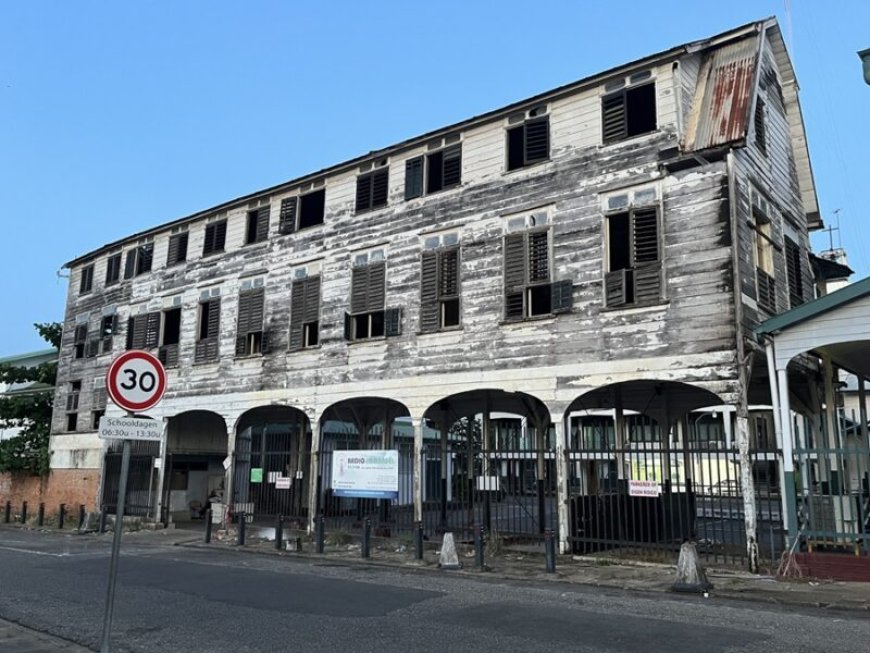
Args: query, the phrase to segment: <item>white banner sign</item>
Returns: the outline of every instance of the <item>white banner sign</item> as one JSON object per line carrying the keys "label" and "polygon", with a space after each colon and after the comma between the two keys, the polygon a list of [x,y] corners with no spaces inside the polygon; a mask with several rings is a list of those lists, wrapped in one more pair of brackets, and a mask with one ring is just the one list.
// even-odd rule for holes
{"label": "white banner sign", "polygon": [[629,496],[648,497],[657,497],[661,495],[661,487],[656,481],[640,480],[629,480]]}
{"label": "white banner sign", "polygon": [[98,434],[101,439],[120,439],[161,441],[163,427],[162,422],[152,419],[128,417],[109,417],[103,416],[100,420]]}
{"label": "white banner sign", "polygon": [[395,450],[337,450],[332,452],[332,484],[333,494],[337,496],[388,499],[398,499],[399,453]]}

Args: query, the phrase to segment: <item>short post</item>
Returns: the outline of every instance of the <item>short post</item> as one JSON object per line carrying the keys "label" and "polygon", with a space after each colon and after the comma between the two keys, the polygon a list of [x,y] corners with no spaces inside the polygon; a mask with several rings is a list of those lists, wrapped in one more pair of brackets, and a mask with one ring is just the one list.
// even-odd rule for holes
{"label": "short post", "polygon": [[61,503],[59,507],[58,520],[58,528],[62,530],[64,528],[64,524],[66,511],[66,504]]}
{"label": "short post", "polygon": [[105,505],[101,506],[99,521],[99,528],[98,526],[99,533],[104,534],[107,528],[107,507]]}
{"label": "short post", "polygon": [[45,502],[40,502],[38,508],[38,512],[37,523],[40,528],[44,525],[45,505]]}
{"label": "short post", "polygon": [[20,520],[22,524],[26,524],[27,516],[27,512],[28,502],[23,500],[22,505],[21,514],[21,518]]}
{"label": "short post", "polygon": [[476,564],[479,570],[483,570],[485,568],[484,549],[484,527],[481,525],[475,525],[474,530],[475,556]]}
{"label": "short post", "polygon": [[553,529],[546,529],[544,535],[545,550],[546,572],[549,573],[555,573],[556,569],[555,554],[555,539]]}
{"label": "short post", "polygon": [[212,512],[210,508],[206,510],[205,517],[206,522],[205,527],[205,536],[204,540],[206,544],[211,543],[212,531]]}
{"label": "short post", "polygon": [[86,513],[84,504],[79,504],[79,515],[78,530],[82,530],[84,526]]}
{"label": "short post", "polygon": [[362,542],[361,553],[363,558],[369,558],[370,550],[371,526],[371,520],[367,517],[364,523],[363,537]]}
{"label": "short post", "polygon": [[279,515],[276,525],[275,547],[278,551],[282,549],[283,539],[283,526],[284,522],[283,515]]}
{"label": "short post", "polygon": [[4,523],[10,523],[11,517],[11,501],[7,500],[5,504]]}
{"label": "short post", "polygon": [[423,559],[423,521],[419,521],[415,523],[414,535],[415,547],[415,559],[419,560]]}
{"label": "short post", "polygon": [[239,524],[238,527],[238,538],[237,542],[239,546],[243,546],[245,544],[246,516],[246,512],[239,512],[238,515]]}
{"label": "short post", "polygon": [[325,535],[325,518],[321,515],[318,520],[317,524],[316,545],[316,552],[320,554],[324,553]]}

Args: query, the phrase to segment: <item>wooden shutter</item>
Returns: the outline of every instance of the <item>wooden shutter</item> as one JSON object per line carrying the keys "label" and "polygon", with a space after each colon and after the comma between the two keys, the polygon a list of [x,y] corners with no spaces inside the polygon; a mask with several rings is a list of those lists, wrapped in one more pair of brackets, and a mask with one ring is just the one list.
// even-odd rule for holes
{"label": "wooden shutter", "polygon": [[653,208],[634,210],[633,215],[633,262],[637,264],[658,261],[659,257],[658,226],[657,209]]}
{"label": "wooden shutter", "polygon": [[352,269],[350,312],[353,314],[360,314],[366,312],[368,304],[367,297],[368,293],[370,266],[360,266]]}
{"label": "wooden shutter", "polygon": [[506,288],[514,288],[524,285],[526,280],[525,263],[525,239],[524,234],[509,234],[504,237],[504,284]]}
{"label": "wooden shutter", "polygon": [[625,138],[625,105],[624,94],[621,92],[602,98],[602,109],[603,141],[605,144],[620,140]]}
{"label": "wooden shutter", "polygon": [[626,290],[630,270],[621,269],[605,273],[605,300],[606,306],[610,307],[619,306],[625,304],[627,300]]}
{"label": "wooden shutter", "polygon": [[185,260],[187,247],[188,237],[188,233],[181,233],[170,236],[167,258],[167,265],[172,266]]}
{"label": "wooden shutter", "polygon": [[258,209],[256,221],[256,241],[262,241],[268,239],[270,218],[270,206],[262,206]]}
{"label": "wooden shutter", "polygon": [[410,159],[406,162],[405,185],[405,191],[404,198],[407,200],[422,196],[423,192],[423,183],[424,161],[422,156]]}
{"label": "wooden shutter", "polygon": [[385,302],[385,278],[386,264],[382,262],[369,265],[369,274],[367,294],[367,311],[370,312],[384,309]]}
{"label": "wooden shutter", "polygon": [[447,188],[459,185],[461,182],[461,144],[445,150],[443,156],[443,188]]}
{"label": "wooden shutter", "polygon": [[524,307],[524,296],[525,290],[522,290],[514,292],[506,292],[505,297],[505,320],[514,320],[521,319],[525,316]]}
{"label": "wooden shutter", "polygon": [[571,279],[552,282],[551,287],[551,312],[555,314],[570,312],[573,307],[573,283]]}
{"label": "wooden shutter", "polygon": [[127,279],[134,277],[136,266],[136,249],[131,249],[133,250],[128,251],[126,256],[124,278]]}
{"label": "wooden shutter", "polygon": [[[127,349],[140,349],[145,348],[146,344],[148,321],[149,313],[132,317],[128,320]],[[159,324],[159,312],[158,314],[158,326]]]}
{"label": "wooden shutter", "polygon": [[214,298],[208,301],[209,308],[208,312],[207,337],[212,338],[217,338],[219,334],[220,316],[220,298]]}
{"label": "wooden shutter", "polygon": [[320,313],[320,291],[321,281],[319,275],[305,280],[304,285],[304,321],[307,322],[319,321]]}
{"label": "wooden shutter", "polygon": [[537,231],[528,234],[528,281],[531,283],[548,281],[550,276],[549,271],[549,231]]}
{"label": "wooden shutter", "polygon": [[803,292],[802,268],[801,263],[802,255],[800,247],[793,241],[789,238],[785,238],[786,250],[786,265],[790,305],[792,308],[804,303]]}
{"label": "wooden shutter", "polygon": [[437,331],[439,327],[438,280],[438,257],[435,251],[423,251],[421,258],[421,296],[420,319],[420,330],[425,333]]}
{"label": "wooden shutter", "polygon": [[634,274],[634,281],[635,285],[634,294],[634,301],[637,303],[647,303],[654,302],[660,299],[661,295],[661,266],[660,262],[652,262],[638,265],[635,269]]}
{"label": "wooden shutter", "polygon": [[352,316],[348,313],[344,313],[344,339],[350,341],[352,338]]}
{"label": "wooden shutter", "polygon": [[360,175],[357,179],[356,200],[356,212],[360,212],[372,208],[372,174]]}
{"label": "wooden shutter", "polygon": [[86,346],[86,350],[85,357],[96,357],[99,353],[99,349],[100,339],[98,333],[90,334]]}
{"label": "wooden shutter", "polygon": [[158,346],[161,320],[161,312],[153,312],[147,314],[144,319],[145,329],[143,344],[144,348],[148,349],[153,348]]}
{"label": "wooden shutter", "polygon": [[249,325],[251,309],[251,293],[246,291],[239,294],[237,324],[237,335],[246,335],[249,331]]}
{"label": "wooden shutter", "polygon": [[762,153],[766,155],[767,151],[766,120],[765,107],[765,102],[761,97],[757,97],[754,115],[755,144]]}
{"label": "wooden shutter", "polygon": [[453,249],[443,250],[438,253],[439,264],[438,267],[438,295],[440,299],[457,296],[459,294],[458,279],[458,265],[459,251],[457,247]]}
{"label": "wooden shutter", "polygon": [[210,253],[223,251],[225,244],[227,225],[227,220],[219,221],[208,226],[212,227],[212,235],[209,252]]}
{"label": "wooden shutter", "polygon": [[298,198],[294,197],[282,198],[279,217],[279,232],[282,234],[289,234],[295,232],[296,222],[296,218]]}
{"label": "wooden shutter", "polygon": [[249,309],[247,331],[249,333],[262,332],[264,319],[264,305],[265,291],[262,287],[246,292],[249,297]]}
{"label": "wooden shutter", "polygon": [[525,123],[525,163],[529,164],[549,158],[549,119],[546,118]]}
{"label": "wooden shutter", "polygon": [[393,337],[401,334],[401,326],[402,308],[391,308],[385,310],[384,317],[384,333],[385,337]]}
{"label": "wooden shutter", "polygon": [[135,322],[135,317],[130,317],[127,321],[127,326],[125,348],[127,350],[133,349],[133,345]]}
{"label": "wooden shutter", "polygon": [[303,348],[303,329],[305,298],[305,280],[297,280],[292,283],[291,298],[291,306],[289,342],[289,346],[291,350],[297,350]]}
{"label": "wooden shutter", "polygon": [[373,173],[372,180],[371,208],[376,208],[386,206],[388,194],[388,168],[384,168]]}

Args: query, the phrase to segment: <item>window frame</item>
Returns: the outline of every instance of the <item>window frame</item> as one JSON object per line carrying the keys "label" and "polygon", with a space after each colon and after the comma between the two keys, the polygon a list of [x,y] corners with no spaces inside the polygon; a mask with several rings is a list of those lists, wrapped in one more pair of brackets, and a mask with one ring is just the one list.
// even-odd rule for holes
{"label": "window frame", "polygon": [[261,285],[240,290],[238,297],[238,305],[236,325],[235,356],[238,358],[255,356],[264,354],[265,332],[264,328],[265,320],[265,288]]}
{"label": "window frame", "polygon": [[79,295],[87,294],[93,291],[93,285],[95,266],[94,262],[82,267],[79,286]]}
{"label": "window frame", "polygon": [[189,232],[185,230],[170,235],[168,241],[166,267],[172,267],[180,264],[186,262],[189,242]]}
{"label": "window frame", "polygon": [[127,256],[124,269],[124,280],[137,277],[152,271],[153,267],[154,242],[146,242],[139,244],[127,251]]}
{"label": "window frame", "polygon": [[[600,97],[601,141],[603,146],[611,145],[659,131],[658,99],[656,91],[658,81],[651,71],[642,71],[626,78],[620,79],[605,85],[604,90]],[[629,131],[631,119],[630,115],[631,103],[628,95],[637,93],[648,87],[652,87],[652,114],[653,124],[652,128],[641,131]],[[615,110],[617,106],[607,107],[608,103],[620,99],[618,109],[621,115],[620,120],[620,132],[609,134],[607,113]]]}
{"label": "window frame", "polygon": [[[550,118],[549,107],[538,107],[530,110],[524,114],[523,119],[512,124],[509,120],[505,130],[505,171],[508,173],[527,168],[551,160],[552,141],[550,130]],[[529,136],[529,126],[533,127],[539,124],[545,124],[544,136],[546,144],[545,155],[529,158],[530,141],[535,135]],[[518,147],[521,142],[522,152],[521,162],[517,162],[519,153],[514,153],[512,149]],[[519,138],[515,138],[515,134],[520,134]]]}
{"label": "window frame", "polygon": [[204,236],[202,256],[205,257],[219,254],[224,252],[226,247],[227,221],[226,217],[221,219],[207,222],[204,227]]}
{"label": "window frame", "polygon": [[251,245],[267,241],[269,237],[271,206],[270,204],[266,204],[247,210],[246,214],[245,245]]}
{"label": "window frame", "polygon": [[[462,142],[445,145],[406,160],[405,165],[405,192],[404,197],[406,201],[460,187],[462,183]],[[435,169],[439,171],[441,185],[435,189],[431,188],[433,164],[432,159],[440,156],[440,163]],[[449,171],[448,166],[453,160],[457,161],[455,172],[450,173],[450,180],[445,182]],[[409,182],[414,174],[413,185]]]}
{"label": "window frame", "polygon": [[[194,363],[212,363],[219,360],[221,297],[217,295],[210,295],[206,298],[202,296],[197,306],[197,325],[194,356]],[[205,290],[204,295],[209,292]]]}
{"label": "window frame", "polygon": [[[360,214],[380,209],[389,206],[389,165],[383,165],[357,175],[356,180],[355,205],[355,214]],[[380,183],[380,177],[383,177],[383,197],[380,203],[375,204],[375,199],[376,184]],[[363,194],[367,197],[362,205],[360,201]],[[363,193],[365,185],[368,185],[368,189]],[[380,192],[377,197],[380,201]]]}
{"label": "window frame", "polygon": [[[461,307],[461,246],[457,232],[426,236],[421,254],[420,304],[420,316],[419,333],[434,333],[462,328]],[[448,306],[455,306],[456,322],[447,324]],[[438,245],[427,247],[425,241],[437,238]],[[449,238],[450,244],[442,244]],[[447,274],[454,279],[445,278]]]}
{"label": "window frame", "polygon": [[291,294],[288,350],[294,351],[320,346],[320,328],[321,294],[322,282],[320,273],[309,275],[306,272],[305,276],[294,279],[291,285]]}
{"label": "window frame", "polygon": [[122,257],[122,252],[118,252],[108,256],[106,260],[106,273],[104,283],[106,287],[119,283],[121,279]]}

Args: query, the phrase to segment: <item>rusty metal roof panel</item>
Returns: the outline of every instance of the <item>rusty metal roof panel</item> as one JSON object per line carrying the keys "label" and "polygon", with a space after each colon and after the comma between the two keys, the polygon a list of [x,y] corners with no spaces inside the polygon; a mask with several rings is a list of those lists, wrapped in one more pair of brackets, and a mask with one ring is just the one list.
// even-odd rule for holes
{"label": "rusty metal roof panel", "polygon": [[758,38],[748,38],[717,48],[708,54],[702,68],[689,121],[686,140],[686,150],[701,150],[719,146],[743,139],[747,133],[758,50]]}

